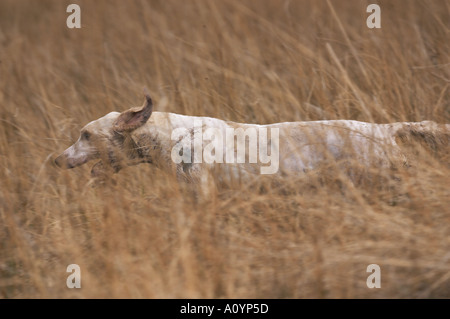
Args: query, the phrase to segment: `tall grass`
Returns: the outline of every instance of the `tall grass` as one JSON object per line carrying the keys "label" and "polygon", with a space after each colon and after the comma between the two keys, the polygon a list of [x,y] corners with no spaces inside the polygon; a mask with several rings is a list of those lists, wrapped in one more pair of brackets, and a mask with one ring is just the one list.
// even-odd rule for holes
{"label": "tall grass", "polygon": [[[66,28],[66,6],[74,1],[47,1],[1,0],[0,11],[0,298],[363,298],[450,297],[450,160],[419,153],[412,167],[391,171],[372,170],[373,178],[353,184],[332,162],[325,168],[279,182],[266,177],[219,188],[207,199],[197,202],[188,186],[178,183],[174,177],[145,164],[128,168],[113,177],[113,181],[99,185],[91,181],[89,164],[66,172],[53,165],[54,157],[74,142],[84,124],[114,110],[121,111],[143,102],[142,88],[147,86],[156,102],[156,110],[252,123],[331,119],[352,119],[379,123],[429,120],[450,124],[450,40],[450,5],[448,1],[277,1],[77,1],[81,8],[82,29]],[[366,6],[373,2],[381,5],[382,29],[366,28]],[[66,288],[67,265],[75,263],[81,266],[82,289]],[[381,266],[381,289],[367,289],[367,265],[375,263]]]}

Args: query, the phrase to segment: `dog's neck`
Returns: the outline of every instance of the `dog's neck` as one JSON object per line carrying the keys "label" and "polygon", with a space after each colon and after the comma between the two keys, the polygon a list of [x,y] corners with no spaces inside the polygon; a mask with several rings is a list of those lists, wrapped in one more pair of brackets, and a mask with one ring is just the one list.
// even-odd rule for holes
{"label": "dog's neck", "polygon": [[156,129],[151,129],[149,130],[137,130],[131,133],[129,139],[124,140],[124,146],[128,149],[133,149],[134,151],[130,153],[131,166],[140,163],[151,163],[160,166],[164,166],[172,162],[170,158],[170,135],[166,132]]}

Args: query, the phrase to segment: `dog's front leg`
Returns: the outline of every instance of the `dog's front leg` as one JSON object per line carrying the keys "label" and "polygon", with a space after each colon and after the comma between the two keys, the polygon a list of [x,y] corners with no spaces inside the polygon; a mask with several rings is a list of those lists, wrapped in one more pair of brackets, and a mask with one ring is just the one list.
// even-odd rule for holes
{"label": "dog's front leg", "polygon": [[100,177],[104,176],[106,172],[105,173],[105,168],[103,162],[104,161],[100,161],[94,165],[91,170],[91,176],[95,178],[96,177]]}

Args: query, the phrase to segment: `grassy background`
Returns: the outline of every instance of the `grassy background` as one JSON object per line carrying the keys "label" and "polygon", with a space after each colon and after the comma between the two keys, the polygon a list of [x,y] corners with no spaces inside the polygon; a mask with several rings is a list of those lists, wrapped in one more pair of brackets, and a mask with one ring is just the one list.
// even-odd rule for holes
{"label": "grassy background", "polygon": [[[281,184],[266,178],[221,188],[203,201],[193,201],[189,188],[178,184],[175,178],[148,165],[130,167],[117,174],[112,182],[97,186],[90,178],[90,164],[66,172],[53,165],[53,158],[74,142],[84,124],[114,110],[120,111],[143,102],[142,88],[148,87],[159,111],[208,116],[248,123],[330,119],[350,119],[378,122],[433,120],[440,123],[450,123],[450,25],[450,3],[444,0],[412,1],[265,1],[76,1],[81,7],[81,29],[66,28],[66,6],[74,1],[1,0],[0,11],[0,298],[53,298],[361,298],[450,297],[450,170],[448,158],[438,160],[420,153],[413,167],[393,172],[374,171],[377,182],[350,183],[331,162],[327,169],[293,177]],[[375,2],[381,5],[382,29],[366,28],[366,5]],[[75,263],[81,266],[82,289],[66,288],[66,266]],[[380,264],[382,289],[368,289],[366,267],[373,263]]]}

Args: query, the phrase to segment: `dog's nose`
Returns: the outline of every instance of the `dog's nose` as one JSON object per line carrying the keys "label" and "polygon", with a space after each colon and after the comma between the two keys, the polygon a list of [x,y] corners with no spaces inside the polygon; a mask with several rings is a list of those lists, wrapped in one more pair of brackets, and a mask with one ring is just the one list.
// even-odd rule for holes
{"label": "dog's nose", "polygon": [[54,159],[54,163],[59,167],[61,167],[60,161],[60,157],[59,156]]}
{"label": "dog's nose", "polygon": [[67,167],[67,163],[64,160],[63,155],[59,155],[61,156],[56,157],[54,161],[54,162],[57,166],[61,168],[65,168]]}

